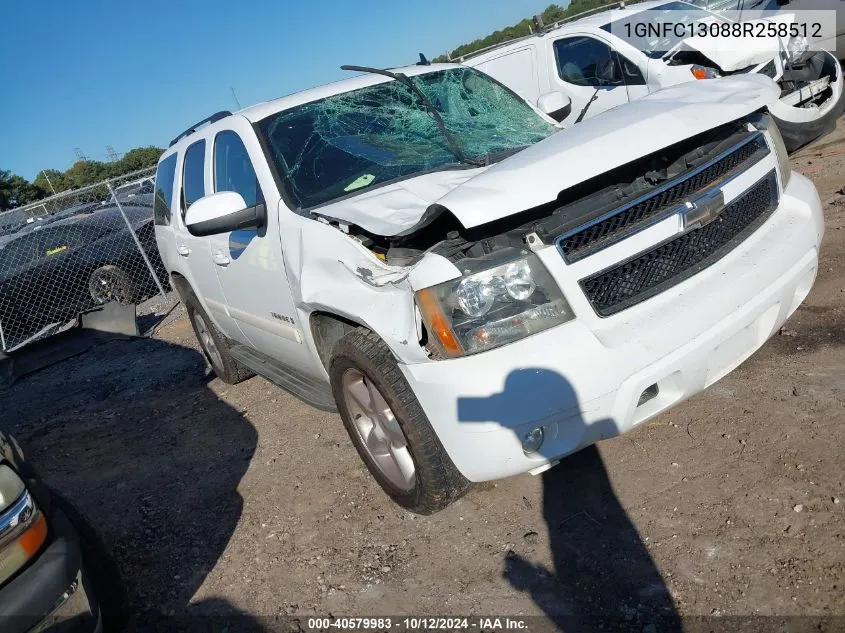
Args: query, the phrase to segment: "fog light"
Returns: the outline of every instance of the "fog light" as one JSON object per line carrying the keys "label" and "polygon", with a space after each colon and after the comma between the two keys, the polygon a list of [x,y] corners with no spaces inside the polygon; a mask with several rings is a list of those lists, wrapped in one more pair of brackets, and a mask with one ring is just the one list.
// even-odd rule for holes
{"label": "fog light", "polygon": [[542,427],[536,427],[524,435],[522,439],[522,447],[525,454],[537,453],[542,445],[544,440],[544,432]]}

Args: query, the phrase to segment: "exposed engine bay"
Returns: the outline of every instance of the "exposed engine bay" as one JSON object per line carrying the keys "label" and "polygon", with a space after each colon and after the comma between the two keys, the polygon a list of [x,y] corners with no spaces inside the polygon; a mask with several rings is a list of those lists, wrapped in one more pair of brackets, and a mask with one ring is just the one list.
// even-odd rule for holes
{"label": "exposed engine bay", "polygon": [[664,183],[699,167],[752,134],[746,119],[726,124],[667,147],[659,153],[643,157],[582,182],[561,192],[555,201],[467,230],[447,208],[440,208],[434,221],[407,236],[387,237],[374,235],[354,227],[350,227],[350,234],[358,239],[380,259],[389,265],[411,266],[429,252],[439,254],[453,262],[466,258],[479,258],[507,248],[526,248],[530,240],[539,240],[539,244],[549,244],[561,235],[601,217],[609,212],[657,189]]}

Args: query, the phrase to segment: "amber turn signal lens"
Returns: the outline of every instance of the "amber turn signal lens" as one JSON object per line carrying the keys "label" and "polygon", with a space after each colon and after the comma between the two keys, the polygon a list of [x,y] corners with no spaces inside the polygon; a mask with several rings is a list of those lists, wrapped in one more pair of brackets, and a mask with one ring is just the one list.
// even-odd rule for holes
{"label": "amber turn signal lens", "polygon": [[695,67],[691,69],[691,71],[694,77],[699,80],[703,80],[708,78],[708,74],[705,69],[699,67]]}
{"label": "amber turn signal lens", "polygon": [[44,515],[39,512],[34,522],[19,538],[18,542],[29,557],[33,556],[40,548],[46,540],[48,528]]}
{"label": "amber turn signal lens", "polygon": [[0,584],[2,584],[21,569],[32,558],[36,555],[46,540],[48,531],[48,526],[42,513],[38,512],[31,525],[26,528],[24,532],[13,541],[0,549]]}
{"label": "amber turn signal lens", "polygon": [[463,350],[454,333],[449,322],[433,292],[429,289],[424,289],[417,292],[418,304],[424,321],[428,324],[441,347],[448,356],[460,356]]}

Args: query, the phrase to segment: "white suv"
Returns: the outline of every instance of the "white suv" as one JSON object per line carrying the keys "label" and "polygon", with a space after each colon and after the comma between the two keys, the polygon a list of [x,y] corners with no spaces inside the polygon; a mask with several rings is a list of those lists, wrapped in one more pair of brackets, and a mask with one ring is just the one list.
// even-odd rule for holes
{"label": "white suv", "polygon": [[779,94],[772,81],[761,77],[728,78],[704,88],[694,83],[658,93],[566,130],[484,73],[446,63],[385,71],[370,69],[366,74],[231,113],[218,113],[179,136],[161,158],[156,179],[155,218],[159,250],[209,361],[220,378],[233,384],[257,372],[317,407],[337,409],[363,461],[387,493],[402,506],[421,513],[435,512],[463,493],[471,483],[527,472],[539,473],[578,449],[630,429],[717,381],[759,348],[801,303],[814,281],[823,226],[820,202],[811,181],[791,172],[778,130],[764,110]]}

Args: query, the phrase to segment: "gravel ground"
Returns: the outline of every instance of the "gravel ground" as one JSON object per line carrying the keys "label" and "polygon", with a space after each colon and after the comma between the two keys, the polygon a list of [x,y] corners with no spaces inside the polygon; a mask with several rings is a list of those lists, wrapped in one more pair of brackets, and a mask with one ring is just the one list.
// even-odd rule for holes
{"label": "gravel ground", "polygon": [[845,614],[845,353],[845,190],[845,118],[835,133],[792,158],[795,168],[815,180],[825,206],[827,226],[819,278],[809,298],[783,329],[744,365],[703,393],[631,433],[577,454],[540,477],[522,476],[480,486],[445,511],[430,517],[417,517],[393,505],[366,473],[336,416],[311,409],[259,377],[232,388],[208,375],[183,311],[177,307],[152,339],[116,340],[27,378],[3,393],[6,422],[49,483],[73,500],[99,529],[122,570],[136,616],[133,628],[144,629],[143,616],[235,613],[263,616],[304,615],[533,615],[607,617],[643,633],[677,628],[677,617],[749,615],[805,616],[799,621],[816,630],[835,630],[817,618]]}

